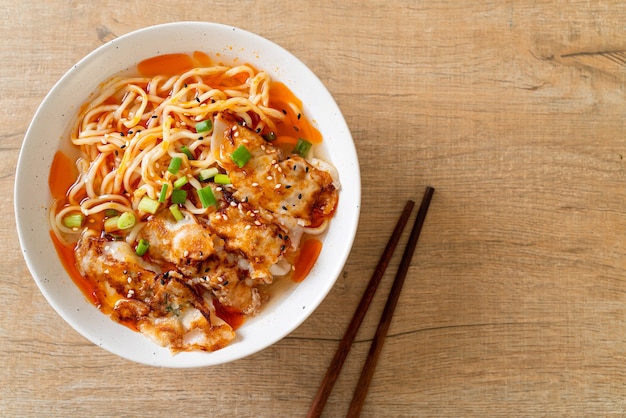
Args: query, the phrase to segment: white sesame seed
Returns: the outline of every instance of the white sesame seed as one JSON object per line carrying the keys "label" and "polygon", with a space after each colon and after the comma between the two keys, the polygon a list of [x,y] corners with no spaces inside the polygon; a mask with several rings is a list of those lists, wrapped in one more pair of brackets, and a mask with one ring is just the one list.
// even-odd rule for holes
{"label": "white sesame seed", "polygon": [[253,223],[255,223],[255,225],[260,226],[261,224],[261,222],[257,220]]}
{"label": "white sesame seed", "polygon": [[223,214],[222,217],[225,221],[229,219],[228,218],[226,214]]}
{"label": "white sesame seed", "polygon": [[260,146],[261,150],[265,151],[266,149],[267,148],[263,145]]}
{"label": "white sesame seed", "polygon": [[272,180],[272,176],[267,176],[266,179],[268,180]]}
{"label": "white sesame seed", "polygon": [[[235,136],[235,138],[239,136],[239,132],[237,131],[235,131],[233,135],[234,138]],[[244,140],[241,142],[248,143],[246,142],[248,141]]]}
{"label": "white sesame seed", "polygon": [[230,204],[232,207],[236,207],[237,205],[238,204],[234,201],[231,201]]}
{"label": "white sesame seed", "polygon": [[251,187],[256,187],[260,185],[256,182],[255,182],[251,184],[253,186]]}
{"label": "white sesame seed", "polygon": [[218,214],[214,217],[219,220],[220,219],[222,219],[222,216],[219,214]]}
{"label": "white sesame seed", "polygon": [[275,185],[275,189],[279,189],[281,186],[280,182],[279,184],[277,184]]}
{"label": "white sesame seed", "polygon": [[111,272],[107,269],[105,269],[104,272],[104,274],[108,274]]}
{"label": "white sesame seed", "polygon": [[222,191],[222,187],[216,187],[216,191]]}
{"label": "white sesame seed", "polygon": [[132,278],[130,277],[131,276],[127,277],[127,282],[130,284],[132,282]]}
{"label": "white sesame seed", "polygon": [[185,250],[183,254],[184,257],[188,257],[189,255],[189,251]]}
{"label": "white sesame seed", "polygon": [[251,225],[246,225],[244,229],[247,230],[251,229]]}

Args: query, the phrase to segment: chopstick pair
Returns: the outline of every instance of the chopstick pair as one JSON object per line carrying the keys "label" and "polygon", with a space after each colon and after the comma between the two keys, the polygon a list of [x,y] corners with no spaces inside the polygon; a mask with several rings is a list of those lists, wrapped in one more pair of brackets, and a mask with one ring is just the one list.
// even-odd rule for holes
{"label": "chopstick pair", "polygon": [[[319,417],[323,410],[361,324],[397,245],[415,204],[412,200],[408,200],[378,263],[373,273],[362,297],[331,362],[314,400],[306,417],[311,418]],[[359,417],[381,351],[383,346],[400,293],[407,273],[410,266],[413,254],[434,192],[434,188],[427,186],[417,215],[388,298],[354,392],[347,416],[352,417]]]}

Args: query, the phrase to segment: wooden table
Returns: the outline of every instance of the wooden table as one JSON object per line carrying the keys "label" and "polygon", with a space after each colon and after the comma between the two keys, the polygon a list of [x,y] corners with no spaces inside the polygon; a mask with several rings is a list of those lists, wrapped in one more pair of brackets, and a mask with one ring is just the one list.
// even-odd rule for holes
{"label": "wooden table", "polygon": [[[204,416],[293,417],[305,414],[406,199],[419,200],[427,184],[437,189],[363,411],[363,416],[569,416],[626,414],[626,110],[624,98],[626,86],[626,5],[621,1],[320,1],[316,2],[138,1],[101,0],[97,2],[3,0],[0,34],[0,124],[5,127],[0,139],[0,239],[3,249],[0,273],[0,416]],[[361,163],[363,192],[361,221],[352,254],[329,297],[302,326],[274,346],[248,358],[218,367],[187,370],[158,369],[121,360],[87,341],[61,319],[40,294],[25,265],[16,238],[12,193],[18,152],[31,117],[48,90],[71,65],[104,42],[144,26],[178,20],[206,20],[234,25],[271,39],[297,55],[323,80],[338,102],[353,133]],[[400,258],[397,250],[324,412],[327,417],[344,416]]]}

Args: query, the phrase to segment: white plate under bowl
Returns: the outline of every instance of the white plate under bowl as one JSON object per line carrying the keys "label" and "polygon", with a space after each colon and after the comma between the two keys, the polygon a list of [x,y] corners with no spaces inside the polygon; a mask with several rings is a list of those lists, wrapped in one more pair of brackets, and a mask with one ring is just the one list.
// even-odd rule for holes
{"label": "white plate under bowl", "polygon": [[[255,34],[230,26],[204,22],[180,22],[144,28],[115,39],[96,49],[71,68],[54,86],[39,107],[26,133],[18,161],[15,188],[15,212],[20,244],[28,267],[39,289],[58,314],[77,331],[95,344],[119,356],[143,364],[166,367],[197,367],[221,364],[248,356],[275,343],[296,329],[318,306],[330,291],[341,271],[350,252],[357,228],[360,209],[361,186],[358,159],[350,131],[335,101],[315,74],[293,55],[274,43]],[[246,321],[237,331],[237,338],[228,346],[215,352],[187,352],[174,355],[140,334],[114,322],[89,303],[68,275],[57,256],[49,234],[48,213],[51,197],[48,186],[49,170],[56,150],[70,149],[69,132],[80,107],[103,81],[118,73],[132,70],[139,61],[157,55],[172,53],[190,53],[197,50],[228,60],[251,64],[268,72],[272,78],[286,84],[303,103],[304,112],[321,132],[324,139],[322,152],[338,171],[342,185],[338,208],[324,239],[322,252],[310,275],[301,283],[290,286],[267,304],[259,315]]]}

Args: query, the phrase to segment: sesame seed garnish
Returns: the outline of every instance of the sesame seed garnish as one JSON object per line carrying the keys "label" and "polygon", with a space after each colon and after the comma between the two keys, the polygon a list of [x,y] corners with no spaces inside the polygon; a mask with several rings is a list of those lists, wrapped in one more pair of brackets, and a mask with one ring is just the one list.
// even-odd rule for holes
{"label": "sesame seed garnish", "polygon": [[266,149],[267,148],[263,145],[260,146],[261,150],[265,151]]}
{"label": "sesame seed garnish", "polygon": [[105,269],[104,272],[104,274],[108,274],[111,272],[107,269]]}
{"label": "sesame seed garnish", "polygon": [[261,222],[257,220],[254,222],[256,224],[254,225],[261,226]]}
{"label": "sesame seed garnish", "polygon": [[230,206],[234,207],[238,205],[237,204],[235,201],[231,201],[230,204]]}
{"label": "sesame seed garnish", "polygon": [[216,187],[216,191],[222,191],[223,190],[221,186],[217,186],[219,187]]}
{"label": "sesame seed garnish", "polygon": [[246,225],[244,229],[247,230],[251,229],[251,225]]}
{"label": "sesame seed garnish", "polygon": [[279,184],[277,184],[275,185],[275,189],[279,189],[281,186],[280,182]]}
{"label": "sesame seed garnish", "polygon": [[258,187],[260,185],[256,182],[255,182],[251,184],[253,188],[254,187]]}
{"label": "sesame seed garnish", "polygon": [[184,257],[188,257],[189,255],[189,251],[185,250],[183,254]]}
{"label": "sesame seed garnish", "polygon": [[127,281],[129,284],[132,283],[132,279],[129,275],[129,277],[127,277]]}
{"label": "sesame seed garnish", "polygon": [[223,214],[222,217],[226,222],[228,219],[227,215],[225,214]]}
{"label": "sesame seed garnish", "polygon": [[267,176],[266,179],[268,180],[272,180],[272,176]]}

